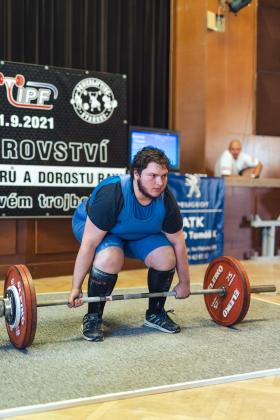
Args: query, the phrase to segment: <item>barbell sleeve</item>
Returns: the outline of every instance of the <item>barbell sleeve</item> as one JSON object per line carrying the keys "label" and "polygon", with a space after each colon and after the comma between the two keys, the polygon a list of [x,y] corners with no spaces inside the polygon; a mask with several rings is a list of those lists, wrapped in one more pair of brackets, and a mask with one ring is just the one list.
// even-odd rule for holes
{"label": "barbell sleeve", "polygon": [[254,286],[250,286],[250,293],[257,293],[272,292],[276,292],[276,286],[274,285],[258,285]]}

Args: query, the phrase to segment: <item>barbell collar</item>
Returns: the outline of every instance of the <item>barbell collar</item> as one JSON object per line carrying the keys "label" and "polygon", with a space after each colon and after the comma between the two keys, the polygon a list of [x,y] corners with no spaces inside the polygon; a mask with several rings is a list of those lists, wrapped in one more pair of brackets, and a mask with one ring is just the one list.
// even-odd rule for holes
{"label": "barbell collar", "polygon": [[6,316],[5,317],[8,322],[11,317],[12,312],[12,308],[11,299],[7,298],[1,298],[0,301],[0,317]]}

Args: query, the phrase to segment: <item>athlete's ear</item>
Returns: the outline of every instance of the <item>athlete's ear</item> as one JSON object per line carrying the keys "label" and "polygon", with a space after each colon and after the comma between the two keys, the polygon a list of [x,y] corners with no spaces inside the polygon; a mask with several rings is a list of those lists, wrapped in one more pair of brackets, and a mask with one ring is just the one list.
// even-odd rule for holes
{"label": "athlete's ear", "polygon": [[135,179],[139,179],[140,175],[139,171],[140,173],[139,169],[136,169],[135,167],[134,172],[134,177]]}

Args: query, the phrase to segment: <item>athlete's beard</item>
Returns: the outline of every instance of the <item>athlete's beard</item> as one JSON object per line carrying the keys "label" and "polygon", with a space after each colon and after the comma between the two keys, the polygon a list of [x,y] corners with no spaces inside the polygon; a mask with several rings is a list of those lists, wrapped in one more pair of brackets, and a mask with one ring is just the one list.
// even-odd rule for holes
{"label": "athlete's beard", "polygon": [[145,187],[143,185],[140,178],[138,178],[137,181],[138,188],[139,190],[146,198],[153,199],[157,198],[157,196],[152,196],[154,195],[149,194]]}

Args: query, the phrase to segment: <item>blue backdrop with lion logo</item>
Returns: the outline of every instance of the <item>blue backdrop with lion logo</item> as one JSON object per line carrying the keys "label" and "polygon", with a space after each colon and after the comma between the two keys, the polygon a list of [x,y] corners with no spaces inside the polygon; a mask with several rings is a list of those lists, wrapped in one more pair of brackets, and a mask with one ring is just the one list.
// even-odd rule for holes
{"label": "blue backdrop with lion logo", "polygon": [[224,241],[224,178],[210,177],[194,174],[177,175],[170,173],[168,181],[168,186],[174,195],[178,204],[183,220],[183,227],[187,245],[190,264],[198,264],[209,263],[215,258],[223,255]]}

